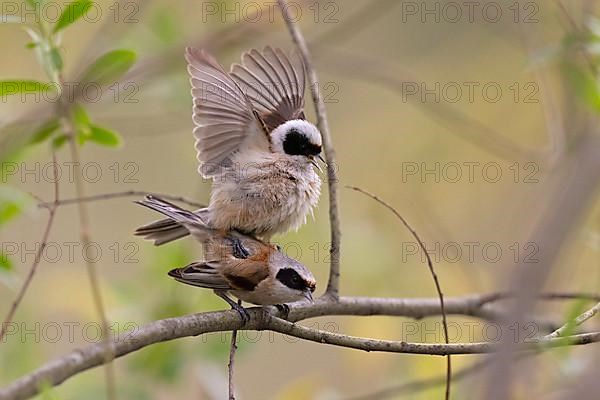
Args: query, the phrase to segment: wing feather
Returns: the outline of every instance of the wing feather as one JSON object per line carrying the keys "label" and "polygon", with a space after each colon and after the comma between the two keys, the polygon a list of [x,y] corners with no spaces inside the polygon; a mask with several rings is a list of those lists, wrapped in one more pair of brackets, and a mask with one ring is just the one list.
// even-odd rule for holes
{"label": "wing feather", "polygon": [[262,94],[270,91],[261,80],[249,70],[238,70],[234,76],[242,88],[244,88],[249,98],[251,98],[256,108],[266,110],[278,108],[278,104],[273,96],[266,96]]}
{"label": "wing feather", "polygon": [[213,140],[205,140],[200,150],[206,152],[213,153],[220,149],[230,148],[237,144],[239,140],[239,136],[233,135],[229,135],[230,131],[226,131],[218,135],[213,138]]}
{"label": "wing feather", "polygon": [[248,146],[259,147],[269,152],[269,140],[267,135],[263,132],[254,112],[254,107],[251,101],[232,78],[218,63],[214,58],[202,50],[191,48],[186,48],[186,57],[192,90],[193,104],[193,120],[196,126],[193,132],[196,140],[197,157],[200,163],[199,172],[205,177],[214,177],[222,173],[223,168],[231,164],[232,157],[239,151]]}
{"label": "wing feather", "polygon": [[288,56],[280,50],[267,46],[260,52],[254,48],[242,56],[242,64],[233,64],[230,75],[246,93],[252,104],[259,112],[268,129],[272,130],[282,123],[292,119],[304,119],[304,96],[306,76],[304,65],[300,59],[299,65],[294,65]]}
{"label": "wing feather", "polygon": [[246,69],[242,69],[240,72],[248,74],[249,80],[250,82],[254,82],[259,90],[259,94],[264,95],[265,99],[269,100],[272,105],[278,106],[279,102],[285,102],[285,92],[281,92],[285,89],[280,87],[276,81],[277,77],[277,72],[268,73],[267,68],[268,63],[257,50],[253,49],[250,52],[246,53],[242,56],[242,61]]}
{"label": "wing feather", "polygon": [[211,289],[224,290],[230,290],[231,288],[228,282],[210,262],[197,262],[187,265],[186,267],[174,269],[167,274],[179,282],[194,286]]}

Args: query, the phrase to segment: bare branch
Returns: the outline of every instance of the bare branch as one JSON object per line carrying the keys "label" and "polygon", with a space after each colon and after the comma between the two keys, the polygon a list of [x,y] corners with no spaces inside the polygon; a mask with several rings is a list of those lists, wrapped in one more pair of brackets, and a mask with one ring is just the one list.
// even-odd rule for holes
{"label": "bare branch", "polygon": [[[410,232],[417,242],[424,253],[426,258],[428,267],[433,279],[437,293],[439,298],[440,304],[445,341],[448,345],[449,339],[447,320],[444,303],[444,298],[438,278],[434,268],[432,260],[423,242],[417,233],[395,208],[377,196],[358,187],[352,186],[345,186],[348,188],[361,193],[371,198],[392,212]],[[447,355],[446,382],[445,399],[450,400],[450,392],[452,372],[451,357]]]}
{"label": "bare branch", "polygon": [[[410,354],[417,354],[447,356],[453,354],[483,354],[497,351],[499,347],[498,343],[486,342],[438,344],[440,343],[414,343],[402,341],[382,340],[358,337],[335,333],[309,328],[275,317],[271,317],[270,321],[266,323],[264,328],[299,338],[323,344],[327,344],[371,352],[388,352]],[[519,351],[587,344],[600,341],[600,331],[569,336],[564,338],[548,339],[543,338],[527,341],[518,347]]]}
{"label": "bare branch", "polygon": [[327,288],[325,294],[330,296],[335,299],[339,297],[340,259],[340,245],[341,235],[338,205],[338,195],[337,191],[338,181],[336,167],[335,152],[332,141],[327,118],[325,105],[320,92],[317,74],[305,39],[290,13],[286,0],[278,0],[279,6],[291,36],[302,56],[308,73],[312,96],[316,111],[317,121],[317,125],[323,137],[323,145],[327,161],[328,188],[329,190],[329,207],[331,234],[331,243],[330,254],[331,258],[330,267],[330,274]]}
{"label": "bare branch", "polygon": [[[237,333],[238,331],[234,329],[232,332],[230,347],[229,359],[228,368],[228,388],[229,400],[235,400],[234,370],[234,366],[235,356],[237,348]],[[238,299],[238,305],[240,306],[242,305],[242,301]]]}
{"label": "bare branch", "polygon": [[588,320],[595,316],[600,310],[600,303],[597,303],[595,306],[578,316],[573,320],[566,323],[551,333],[545,336],[545,338],[549,339],[561,337],[567,332],[572,330],[573,328],[581,325]]}
{"label": "bare branch", "polygon": [[[128,191],[116,192],[82,197],[80,198],[75,198],[60,200],[57,202],[57,206],[60,206],[85,202],[99,201],[118,198],[139,196],[154,195],[168,200],[180,202],[194,207],[201,208],[205,207],[205,205],[196,202],[187,198],[180,196],[175,196],[167,194],[154,192],[135,190],[130,190]],[[53,203],[40,202],[37,207],[46,207]]]}
{"label": "bare branch", "polygon": [[12,305],[0,328],[0,342],[2,342],[6,334],[7,327],[11,322],[24,296],[30,285],[40,263],[44,249],[46,248],[49,236],[53,223],[59,199],[59,183],[55,150],[52,150],[53,170],[54,192],[54,200],[46,206],[49,212],[49,216],[42,238],[41,244],[36,254],[32,265],[27,276]]}
{"label": "bare branch", "polygon": [[[393,351],[405,353],[438,355],[457,354],[474,354],[493,351],[498,347],[490,343],[427,344],[387,341],[359,338],[325,332],[311,330],[277,318],[264,318],[267,314],[263,308],[256,307],[248,310],[250,315],[250,321],[241,328],[242,322],[238,313],[232,310],[194,314],[156,321],[134,331],[123,333],[112,342],[115,357],[120,357],[156,343],[213,332],[241,329],[248,330],[271,330],[310,340],[370,351]],[[342,297],[337,301],[319,299],[314,304],[302,303],[295,305],[290,311],[288,318],[294,322],[314,317],[340,315],[365,316],[377,315],[398,316],[417,318],[439,315],[441,311],[438,298],[405,299],[394,298]],[[75,351],[48,363],[39,369],[15,381],[0,391],[0,400],[16,400],[28,398],[38,393],[41,383],[47,383],[54,386],[81,372],[106,363],[104,343],[98,343]],[[445,302],[447,314],[474,316],[491,295],[473,295],[460,297],[447,298]],[[524,348],[528,349],[549,346],[564,346],[574,344],[585,344],[600,341],[600,332],[555,339],[543,339],[538,343],[527,344]],[[270,315],[275,317],[280,314],[273,308]]]}

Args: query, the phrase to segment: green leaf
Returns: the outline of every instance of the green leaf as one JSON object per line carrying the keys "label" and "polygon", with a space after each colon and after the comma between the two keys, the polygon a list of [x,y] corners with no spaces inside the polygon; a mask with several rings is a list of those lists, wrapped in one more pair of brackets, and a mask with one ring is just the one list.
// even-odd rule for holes
{"label": "green leaf", "polygon": [[0,97],[2,97],[22,93],[30,93],[52,91],[57,87],[53,84],[41,82],[33,80],[0,80]]}
{"label": "green leaf", "polygon": [[11,260],[5,254],[0,251],[0,270],[9,271],[13,269],[13,265]]}
{"label": "green leaf", "polygon": [[68,138],[69,137],[65,134],[62,134],[53,139],[52,143],[52,147],[57,150],[58,149],[59,149],[67,142]]}
{"label": "green leaf", "polygon": [[597,81],[589,71],[583,69],[584,67],[566,61],[563,65],[563,72],[577,95],[579,97],[589,106],[595,110],[600,112],[600,88]]}
{"label": "green leaf", "polygon": [[135,52],[128,50],[113,50],[101,56],[89,66],[83,74],[80,80],[82,84],[93,82],[103,86],[114,82],[128,71],[135,62],[136,60],[136,56]]}
{"label": "green leaf", "polygon": [[87,127],[91,124],[91,120],[88,113],[87,112],[84,107],[79,104],[76,104],[73,108],[73,116],[75,124],[79,127]]}
{"label": "green leaf", "polygon": [[53,69],[56,71],[61,71],[63,67],[64,64],[60,52],[57,48],[51,48],[49,52],[49,59]]}
{"label": "green leaf", "polygon": [[87,139],[98,144],[109,147],[117,147],[121,145],[121,138],[119,134],[115,132],[97,125],[90,125],[90,134]]}
{"label": "green leaf", "polygon": [[61,30],[70,25],[76,21],[87,12],[87,11],[92,4],[91,0],[76,0],[66,6],[54,28],[53,32],[55,33]]}
{"label": "green leaf", "polygon": [[33,134],[30,140],[30,144],[37,144],[45,141],[59,128],[60,124],[59,120],[57,118],[53,118],[40,125],[37,129]]}
{"label": "green leaf", "polygon": [[[0,225],[3,225],[21,213],[29,201],[29,198],[22,192],[8,185],[0,185]],[[3,178],[10,176],[9,172],[5,170],[2,171]]]}
{"label": "green leaf", "polygon": [[77,133],[77,138],[79,145],[83,145],[87,141],[89,140],[91,133],[91,120],[87,112],[84,107],[77,103],[73,108],[73,118],[75,126]]}
{"label": "green leaf", "polygon": [[18,203],[10,202],[0,201],[0,225],[4,224],[16,216],[20,214],[22,207]]}
{"label": "green leaf", "polygon": [[90,132],[89,127],[87,131],[79,131],[77,134],[77,143],[81,146],[85,144],[90,138]]}

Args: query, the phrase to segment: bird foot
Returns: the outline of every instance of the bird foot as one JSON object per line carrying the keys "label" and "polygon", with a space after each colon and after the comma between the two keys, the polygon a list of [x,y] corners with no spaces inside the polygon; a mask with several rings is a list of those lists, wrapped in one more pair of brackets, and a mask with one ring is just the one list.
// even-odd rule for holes
{"label": "bird foot", "polygon": [[238,312],[238,313],[242,319],[242,326],[246,325],[249,321],[250,320],[250,316],[247,310],[242,306],[239,304],[235,303],[233,304],[232,305],[232,309],[233,309]]}
{"label": "bird foot", "polygon": [[277,309],[282,315],[283,319],[287,319],[289,315],[290,309],[289,305],[285,304],[276,304],[275,306]]}
{"label": "bird foot", "polygon": [[232,247],[232,253],[235,258],[242,259],[246,259],[250,256],[250,252],[246,249],[238,238],[232,237],[230,239]]}
{"label": "bird foot", "polygon": [[226,292],[219,290],[214,290],[214,293],[220,297],[224,300],[230,305],[233,310],[237,311],[240,316],[242,320],[242,326],[246,325],[250,321],[250,316],[248,312],[241,304],[241,299],[237,302],[228,297]]}

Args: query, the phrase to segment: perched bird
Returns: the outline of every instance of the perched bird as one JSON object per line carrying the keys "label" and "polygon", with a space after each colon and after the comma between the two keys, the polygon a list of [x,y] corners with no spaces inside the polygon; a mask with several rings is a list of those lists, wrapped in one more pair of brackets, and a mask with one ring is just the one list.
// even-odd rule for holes
{"label": "perched bird", "polygon": [[[313,124],[305,120],[304,110],[305,70],[302,61],[294,63],[279,49],[267,47],[261,52],[254,49],[242,55],[242,64],[234,64],[228,74],[212,56],[201,50],[187,47],[186,56],[192,86],[194,131],[200,175],[213,181],[209,207],[195,211],[211,227],[228,231],[233,229],[269,241],[272,235],[299,228],[318,203],[321,181],[313,166],[319,168],[315,158],[324,161],[320,155],[322,146],[321,134]],[[152,240],[158,245],[186,236],[189,232],[185,226],[174,220],[161,220],[138,228],[136,234]]]}
{"label": "perched bird", "polygon": [[243,320],[247,320],[247,312],[226,294],[229,293],[243,301],[259,305],[280,305],[305,299],[313,302],[312,295],[316,286],[316,281],[309,269],[297,261],[286,256],[274,246],[235,231],[223,231],[210,228],[198,214],[184,210],[173,204],[153,196],[146,196],[143,200],[135,202],[165,215],[183,226],[203,245],[205,261],[195,262],[184,267],[171,270],[168,274],[180,282],[195,286],[212,289],[242,315]]}

